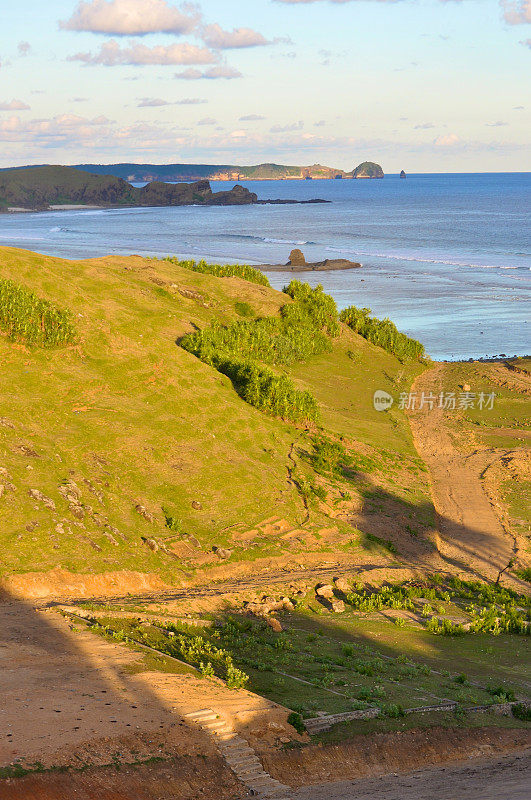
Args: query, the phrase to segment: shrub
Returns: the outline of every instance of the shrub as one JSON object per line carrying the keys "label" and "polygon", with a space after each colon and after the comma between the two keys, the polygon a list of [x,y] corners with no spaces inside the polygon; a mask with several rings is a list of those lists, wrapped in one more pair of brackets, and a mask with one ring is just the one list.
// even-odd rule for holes
{"label": "shrub", "polygon": [[265,412],[293,422],[315,421],[317,417],[317,404],[310,392],[297,390],[289,378],[278,375],[263,365],[288,365],[331,350],[330,336],[338,335],[337,309],[332,298],[324,294],[320,285],[315,289],[294,280],[285,290],[294,301],[282,307],[279,316],[237,321],[225,326],[217,324],[184,336],[180,342],[181,347],[229,377],[239,395],[247,402]]}
{"label": "shrub", "polygon": [[501,703],[508,702],[513,702],[515,699],[515,695],[514,690],[508,687],[504,687],[501,685],[493,686],[489,684],[486,688],[487,693],[491,695],[495,700],[495,702]]}
{"label": "shrub", "polygon": [[203,260],[196,262],[193,260],[180,260],[174,257],[167,257],[164,260],[189,270],[218,277],[237,277],[256,284],[269,287],[270,285],[266,276],[257,269],[247,265],[229,264],[224,265],[214,264],[208,264]]}
{"label": "shrub", "polygon": [[71,320],[70,313],[61,309],[49,302],[39,298],[28,288],[18,285],[10,280],[0,279],[0,326],[13,341],[19,341],[32,346],[49,347],[56,347],[65,346],[72,343],[76,340],[76,332]]}
{"label": "shrub", "polygon": [[382,705],[381,708],[382,713],[387,717],[392,718],[399,718],[405,716],[405,713],[401,705],[397,704],[389,704],[387,705]]}
{"label": "shrub", "polygon": [[309,391],[296,389],[292,381],[284,375],[278,375],[268,368],[249,362],[225,361],[218,364],[218,370],[229,377],[236,391],[241,398],[251,405],[266,413],[294,422],[316,421],[318,414],[317,402]]}
{"label": "shrub", "polygon": [[370,316],[371,310],[367,308],[357,308],[352,306],[343,310],[340,315],[340,320],[354,331],[373,344],[396,356],[402,362],[413,360],[422,360],[425,356],[424,348],[421,343],[400,332],[394,323],[388,319],[380,320]]}
{"label": "shrub", "polygon": [[[318,330],[324,330],[329,336],[337,337],[340,331],[339,324],[339,318],[336,303],[332,297],[324,293],[322,285],[318,285],[313,290],[309,284],[294,280],[282,290],[297,303],[283,306],[282,313],[285,318],[292,318],[294,322],[303,313],[311,319],[312,327]],[[299,309],[303,309],[302,313]]]}
{"label": "shrub", "polygon": [[344,447],[341,443],[333,441],[324,436],[317,436],[312,441],[313,450],[310,457],[311,464],[315,471],[324,474],[341,475],[342,467],[349,465],[352,460]]}
{"label": "shrub", "polygon": [[301,714],[297,712],[293,712],[288,715],[287,722],[301,735],[305,732],[305,728]]}
{"label": "shrub", "polygon": [[512,706],[512,713],[514,717],[523,721],[531,721],[531,707],[523,703],[518,703]]}
{"label": "shrub", "polygon": [[236,301],[234,305],[235,310],[238,315],[244,317],[253,317],[254,313],[252,308],[249,303],[246,302]]}

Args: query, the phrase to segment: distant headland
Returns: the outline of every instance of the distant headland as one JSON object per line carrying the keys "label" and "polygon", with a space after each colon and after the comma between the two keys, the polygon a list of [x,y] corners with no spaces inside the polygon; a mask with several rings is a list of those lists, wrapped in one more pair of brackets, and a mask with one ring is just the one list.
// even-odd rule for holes
{"label": "distant headland", "polygon": [[178,163],[162,165],[129,163],[106,164],[84,164],[72,165],[74,168],[98,175],[111,175],[130,182],[175,181],[224,180],[232,181],[253,180],[270,180],[369,179],[376,179],[385,177],[381,166],[375,162],[365,161],[349,172],[339,169],[318,164],[310,166],[291,166],[269,163],[251,166],[194,164],[182,164]]}
{"label": "distant headland", "polygon": [[154,180],[141,188],[133,186],[122,178],[111,175],[96,175],[73,167],[55,166],[42,166],[0,170],[0,211],[38,211],[79,207],[96,207],[100,208],[129,207],[241,205],[311,203],[323,203],[329,201],[314,199],[305,201],[287,200],[258,200],[257,195],[244,187],[236,185],[230,190],[213,192],[208,179],[189,183],[166,183]]}

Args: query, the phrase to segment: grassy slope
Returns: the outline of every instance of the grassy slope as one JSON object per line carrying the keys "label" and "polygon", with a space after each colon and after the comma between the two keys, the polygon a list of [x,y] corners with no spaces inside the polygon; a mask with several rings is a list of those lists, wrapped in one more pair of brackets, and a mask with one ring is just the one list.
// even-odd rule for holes
{"label": "grassy slope", "polygon": [[[200,544],[185,569],[218,560],[208,552],[213,544],[231,544],[229,527],[241,522],[243,530],[275,514],[296,526],[303,516],[301,497],[287,482],[288,451],[295,440],[304,442],[304,432],[255,410],[238,398],[229,380],[178,347],[175,339],[197,326],[236,318],[235,301],[247,301],[258,314],[274,314],[287,299],[283,294],[233,278],[220,279],[187,271],[172,264],[133,257],[71,262],[4,247],[0,251],[0,277],[11,278],[74,313],[81,340],[80,347],[55,351],[28,350],[0,336],[0,356],[3,378],[0,390],[0,466],[7,470],[0,478],[6,488],[0,502],[2,544],[0,570],[3,574],[61,567],[81,572],[132,569],[157,572],[167,578],[182,577],[183,561],[145,547],[140,537],[179,538],[179,531],[196,536]],[[322,408],[322,421],[328,430],[349,437],[357,451],[371,456],[377,466],[368,483],[388,480],[387,496],[395,495],[410,515],[430,507],[425,477],[418,464],[405,418],[399,411],[379,415],[372,408],[372,388],[388,388],[403,369],[393,358],[344,329],[332,353],[289,370],[299,385],[315,392]],[[76,518],[57,489],[68,480],[75,480],[86,508],[83,519]],[[258,551],[237,550],[235,560],[278,553],[278,543],[272,539]],[[326,507],[312,511],[312,525],[330,525]],[[163,505],[181,523],[176,533],[164,526]],[[55,502],[55,511],[28,495],[35,488]],[[148,522],[134,508],[139,502],[153,514],[156,522]],[[114,533],[117,545],[105,538],[106,524],[117,528],[124,540]],[[364,478],[350,490],[363,498],[367,482]],[[200,501],[202,509],[192,509],[192,501]],[[87,481],[101,494],[98,500]]]}

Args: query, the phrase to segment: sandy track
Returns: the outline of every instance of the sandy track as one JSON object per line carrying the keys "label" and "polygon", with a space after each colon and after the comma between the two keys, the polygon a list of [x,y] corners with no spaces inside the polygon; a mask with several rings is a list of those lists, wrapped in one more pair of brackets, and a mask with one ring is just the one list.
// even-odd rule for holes
{"label": "sandy track", "polygon": [[[416,449],[427,465],[430,471],[434,504],[438,517],[438,550],[445,561],[454,569],[472,572],[491,579],[496,577],[499,570],[505,567],[514,554],[514,540],[504,528],[485,492],[480,479],[480,472],[474,465],[474,461],[455,448],[442,410],[436,407],[430,410],[426,405],[423,409],[410,411],[409,416]],[[442,390],[444,365],[439,365],[419,376],[412,389],[420,397],[421,393],[439,395]]]}
{"label": "sandy track", "polygon": [[425,800],[430,797],[439,800],[454,800],[465,797],[469,800],[527,800],[531,783],[531,758],[525,753],[488,761],[475,759],[464,764],[451,764],[447,766],[421,770],[403,775],[390,775],[353,781],[345,781],[304,788],[292,793],[293,800],[376,800]]}

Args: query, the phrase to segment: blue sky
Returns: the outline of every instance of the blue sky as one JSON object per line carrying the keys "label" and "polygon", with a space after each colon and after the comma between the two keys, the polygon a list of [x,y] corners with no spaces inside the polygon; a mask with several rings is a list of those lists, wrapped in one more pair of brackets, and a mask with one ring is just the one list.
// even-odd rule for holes
{"label": "blue sky", "polygon": [[386,171],[529,171],[531,0],[201,0],[183,5],[172,0],[19,0],[3,10],[0,37],[0,164],[141,161],[157,162],[256,163],[267,161],[302,164],[322,163],[347,169],[366,159],[379,161]]}

